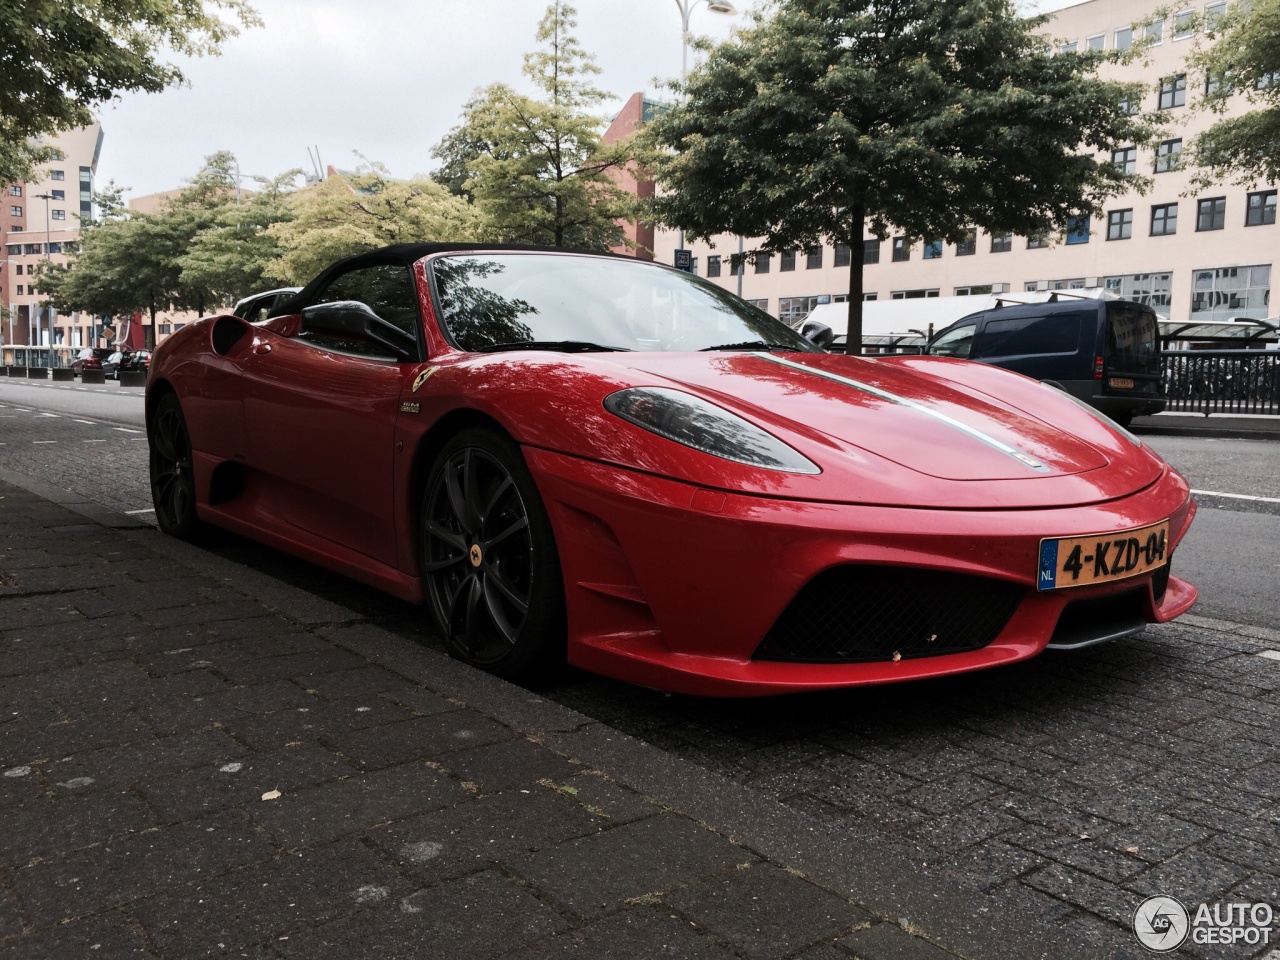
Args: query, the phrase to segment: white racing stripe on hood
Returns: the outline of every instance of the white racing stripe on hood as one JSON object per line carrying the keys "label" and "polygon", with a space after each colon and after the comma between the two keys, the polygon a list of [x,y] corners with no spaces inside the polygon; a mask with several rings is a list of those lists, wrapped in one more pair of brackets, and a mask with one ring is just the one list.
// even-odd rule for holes
{"label": "white racing stripe on hood", "polygon": [[1048,467],[1035,458],[972,426],[964,423],[946,414],[918,402],[871,385],[767,353],[753,353],[758,358],[845,385],[859,391],[911,409],[953,428],[1015,459],[1034,470],[1047,471]]}

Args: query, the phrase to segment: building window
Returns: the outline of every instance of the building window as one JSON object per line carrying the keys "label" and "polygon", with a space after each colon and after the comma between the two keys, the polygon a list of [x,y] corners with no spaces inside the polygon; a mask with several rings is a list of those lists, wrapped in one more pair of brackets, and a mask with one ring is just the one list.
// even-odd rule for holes
{"label": "building window", "polygon": [[23,190],[22,185],[14,184],[9,187],[9,195],[16,197],[21,197],[23,194]]}
{"label": "building window", "polygon": [[1127,96],[1118,101],[1118,108],[1123,115],[1135,115],[1141,110],[1141,95],[1135,95],[1131,97]]}
{"label": "building window", "polygon": [[1206,97],[1226,97],[1235,92],[1230,70],[1207,74],[1204,93]]}
{"label": "building window", "polygon": [[1171,235],[1175,234],[1177,229],[1178,204],[1153,205],[1152,212],[1150,235],[1154,236]]}
{"label": "building window", "polygon": [[976,254],[976,230],[973,228],[968,228],[964,239],[956,245],[956,256],[970,256]]}
{"label": "building window", "polygon": [[[48,244],[48,253],[51,255],[63,252],[63,244],[60,242],[52,242]],[[72,252],[73,244],[67,243],[68,252]]]}
{"label": "building window", "polygon": [[1128,50],[1132,47],[1133,35],[1132,27],[1124,27],[1114,30],[1114,49],[1118,51]]}
{"label": "building window", "polygon": [[707,277],[719,277],[721,274],[721,255],[708,255],[707,260]]}
{"label": "building window", "polygon": [[51,190],[50,192],[52,200],[65,200],[65,191],[61,190]]}
{"label": "building window", "polygon": [[1225,229],[1225,198],[1210,198],[1198,201],[1197,208],[1197,232]]}
{"label": "building window", "polygon": [[1042,237],[1029,237],[1027,240],[1027,250],[1048,248],[1049,244],[1047,237],[1040,236]]}
{"label": "building window", "polygon": [[51,218],[54,220],[66,220],[65,211],[60,209],[55,209],[51,211]]}
{"label": "building window", "polygon": [[910,260],[910,247],[907,241],[906,237],[895,237],[892,242],[892,260],[895,262],[903,262]]}
{"label": "building window", "polygon": [[767,313],[769,300],[766,298],[763,299],[756,299],[748,300],[747,303],[756,308]]}
{"label": "building window", "polygon": [[50,170],[50,179],[54,181],[61,181],[65,180],[65,172],[62,170]]}
{"label": "building window", "polygon": [[43,252],[42,245],[29,243],[24,245],[23,251],[24,255],[39,255]]}
{"label": "building window", "polygon": [[10,215],[14,217],[21,217],[23,214],[23,208],[20,206],[12,205],[10,209]]}
{"label": "building window", "polygon": [[833,266],[839,267],[849,266],[851,262],[851,249],[849,245],[841,242],[836,242],[834,250]]}
{"label": "building window", "polygon": [[1086,45],[1089,50],[1097,51],[1101,51],[1105,49],[1105,34],[1099,34],[1087,38]]}
{"label": "building window", "polygon": [[1085,280],[1082,278],[1055,280],[1050,283],[1050,290],[1076,290],[1085,288]]}
{"label": "building window", "polygon": [[1168,318],[1171,297],[1171,272],[1103,277],[1103,287],[1122,299],[1134,301],[1151,306],[1160,316]]}
{"label": "building window", "polygon": [[1164,23],[1164,19],[1159,19],[1146,24],[1143,31],[1143,39],[1149,46],[1153,46],[1161,44],[1163,39]]}
{"label": "building window", "polygon": [[997,253],[1010,252],[1012,248],[1012,235],[1008,233],[1003,234],[991,234],[990,252]]}
{"label": "building window", "polygon": [[1124,173],[1131,174],[1136,173],[1137,161],[1137,151],[1136,147],[1125,147],[1113,151],[1113,164]]}
{"label": "building window", "polygon": [[1175,171],[1180,168],[1180,157],[1183,142],[1181,138],[1162,141],[1157,148],[1154,169],[1156,173],[1161,173]]}
{"label": "building window", "polygon": [[745,257],[742,255],[734,254],[730,256],[730,276],[742,276],[744,272],[744,263]]}
{"label": "building window", "polygon": [[779,298],[779,319],[794,327],[798,327],[803,320],[814,308],[821,299],[817,296],[810,296],[806,297],[799,297]]}
{"label": "building window", "polygon": [[823,246],[815,246],[810,248],[806,252],[806,269],[819,269],[822,267],[823,255]]}
{"label": "building window", "polygon": [[1069,217],[1067,223],[1065,241],[1067,245],[1089,243],[1090,219],[1086,214],[1082,216]]}
{"label": "building window", "polygon": [[896,300],[913,299],[934,298],[938,297],[940,293],[939,289],[915,289],[911,290],[891,291],[891,299]]}
{"label": "building window", "polygon": [[1187,39],[1195,34],[1195,12],[1191,10],[1178,11],[1174,16],[1173,39],[1178,40]]}
{"label": "building window", "polygon": [[20,263],[16,265],[15,270],[17,276],[23,276],[23,264]]}
{"label": "building window", "polygon": [[24,285],[19,284],[15,286],[16,295],[20,296],[24,295]]}
{"label": "building window", "polygon": [[881,241],[878,239],[865,239],[863,246],[863,264],[875,264],[879,262],[880,258],[880,249]]}
{"label": "building window", "polygon": [[938,259],[942,257],[942,242],[926,240],[923,245],[923,259],[927,260],[932,259]]}
{"label": "building window", "polygon": [[959,296],[984,295],[993,294],[994,288],[992,284],[974,285],[955,288],[954,295]]}
{"label": "building window", "polygon": [[875,292],[869,292],[871,293],[864,292],[863,297],[864,302],[876,301],[878,298],[878,294]]}
{"label": "building window", "polygon": [[1108,222],[1107,241],[1132,238],[1133,209],[1125,209],[1108,212]]}
{"label": "building window", "polygon": [[1223,17],[1225,16],[1228,4],[1223,0],[1223,2],[1215,2],[1206,4],[1204,22],[1206,31],[1212,31],[1216,28]]}
{"label": "building window", "polygon": [[1270,265],[1252,266],[1197,270],[1193,272],[1191,319],[1205,322],[1224,321],[1237,317],[1262,319],[1269,315]]}
{"label": "building window", "polygon": [[770,272],[772,254],[768,253],[759,253],[754,258],[754,272],[757,274],[766,274]]}
{"label": "building window", "polygon": [[793,249],[789,250],[785,250],[780,253],[780,264],[779,268],[780,272],[787,272],[795,270],[796,258],[796,251]]}
{"label": "building window", "polygon": [[1059,48],[1059,54],[1076,53],[1078,49],[1078,43],[1074,41],[1060,43]]}
{"label": "building window", "polygon": [[1277,202],[1277,190],[1271,190],[1252,193],[1248,194],[1246,219],[1245,226],[1276,224]]}
{"label": "building window", "polygon": [[1256,90],[1264,90],[1280,84],[1280,71],[1274,71],[1259,76],[1254,85]]}
{"label": "building window", "polygon": [[1180,74],[1164,78],[1160,83],[1158,109],[1163,110],[1184,106],[1186,101],[1186,74]]}

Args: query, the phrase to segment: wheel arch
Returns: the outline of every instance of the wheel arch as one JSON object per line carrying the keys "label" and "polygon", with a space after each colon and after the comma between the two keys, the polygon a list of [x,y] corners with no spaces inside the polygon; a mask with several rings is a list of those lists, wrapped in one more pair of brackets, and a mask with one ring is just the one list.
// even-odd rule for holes
{"label": "wheel arch", "polygon": [[410,501],[409,510],[413,530],[418,530],[423,492],[431,467],[440,451],[451,438],[465,429],[476,427],[487,428],[520,443],[495,417],[474,409],[458,409],[449,412],[438,420],[421,436],[415,449],[410,469],[407,493]]}
{"label": "wheel arch", "polygon": [[176,389],[169,380],[163,378],[149,382],[145,395],[144,412],[145,425],[149,436],[153,412],[160,401],[169,394],[176,394]]}

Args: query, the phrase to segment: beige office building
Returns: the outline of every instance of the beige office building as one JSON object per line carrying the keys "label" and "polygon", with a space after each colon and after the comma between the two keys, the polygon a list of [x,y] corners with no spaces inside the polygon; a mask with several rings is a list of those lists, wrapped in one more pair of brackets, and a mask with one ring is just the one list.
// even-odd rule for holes
{"label": "beige office building", "polygon": [[[1041,245],[1022,237],[994,237],[979,229],[968,245],[905,243],[899,238],[868,241],[864,286],[868,300],[1102,287],[1124,297],[1151,304],[1161,316],[1176,320],[1218,320],[1234,317],[1266,318],[1278,312],[1269,302],[1273,278],[1280,279],[1280,228],[1276,222],[1276,183],[1242,187],[1224,183],[1205,191],[1191,192],[1191,175],[1178,167],[1178,152],[1217,117],[1195,108],[1205,93],[1203,78],[1194,77],[1184,61],[1197,36],[1186,28],[1189,13],[1212,16],[1226,9],[1225,2],[1200,2],[1172,8],[1171,17],[1151,27],[1153,45],[1146,63],[1104,67],[1107,76],[1146,83],[1142,110],[1165,110],[1170,120],[1158,150],[1119,149],[1110,159],[1153,178],[1148,194],[1129,193],[1110,200],[1102,216],[1078,223],[1075,230]],[[738,237],[718,236],[715,245],[691,244],[697,273],[753,301],[774,315],[795,323],[817,304],[847,299],[849,249],[828,247],[747,261],[741,276],[733,275],[732,257],[741,249]],[[1045,28],[1060,49],[1124,48],[1148,29],[1143,23],[1157,5],[1148,0],[1088,0],[1057,12]],[[660,230],[655,238],[655,260],[672,264],[677,234]],[[1232,115],[1250,109],[1245,95],[1236,92],[1229,102]],[[741,247],[750,252],[754,242],[748,238]]]}
{"label": "beige office building", "polygon": [[[81,219],[91,217],[93,184],[102,142],[102,127],[96,122],[86,127],[69,131],[47,141],[59,150],[62,157],[40,168],[40,180],[4,186],[5,217],[4,226],[3,282],[0,286],[9,315],[0,336],[5,344],[49,345],[51,328],[53,344],[71,347],[91,345],[92,317],[75,314],[66,317],[55,314],[32,288],[47,263],[66,263],[66,246],[79,240]],[[6,362],[13,359],[6,350]]]}

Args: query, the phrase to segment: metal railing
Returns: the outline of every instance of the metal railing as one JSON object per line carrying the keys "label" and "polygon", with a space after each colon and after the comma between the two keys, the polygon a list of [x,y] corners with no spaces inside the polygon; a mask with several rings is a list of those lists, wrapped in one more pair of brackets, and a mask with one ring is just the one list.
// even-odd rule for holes
{"label": "metal railing", "polygon": [[1164,351],[1162,357],[1162,377],[1167,400],[1166,411],[1184,412],[1280,415],[1280,350],[1194,350],[1190,351]]}

